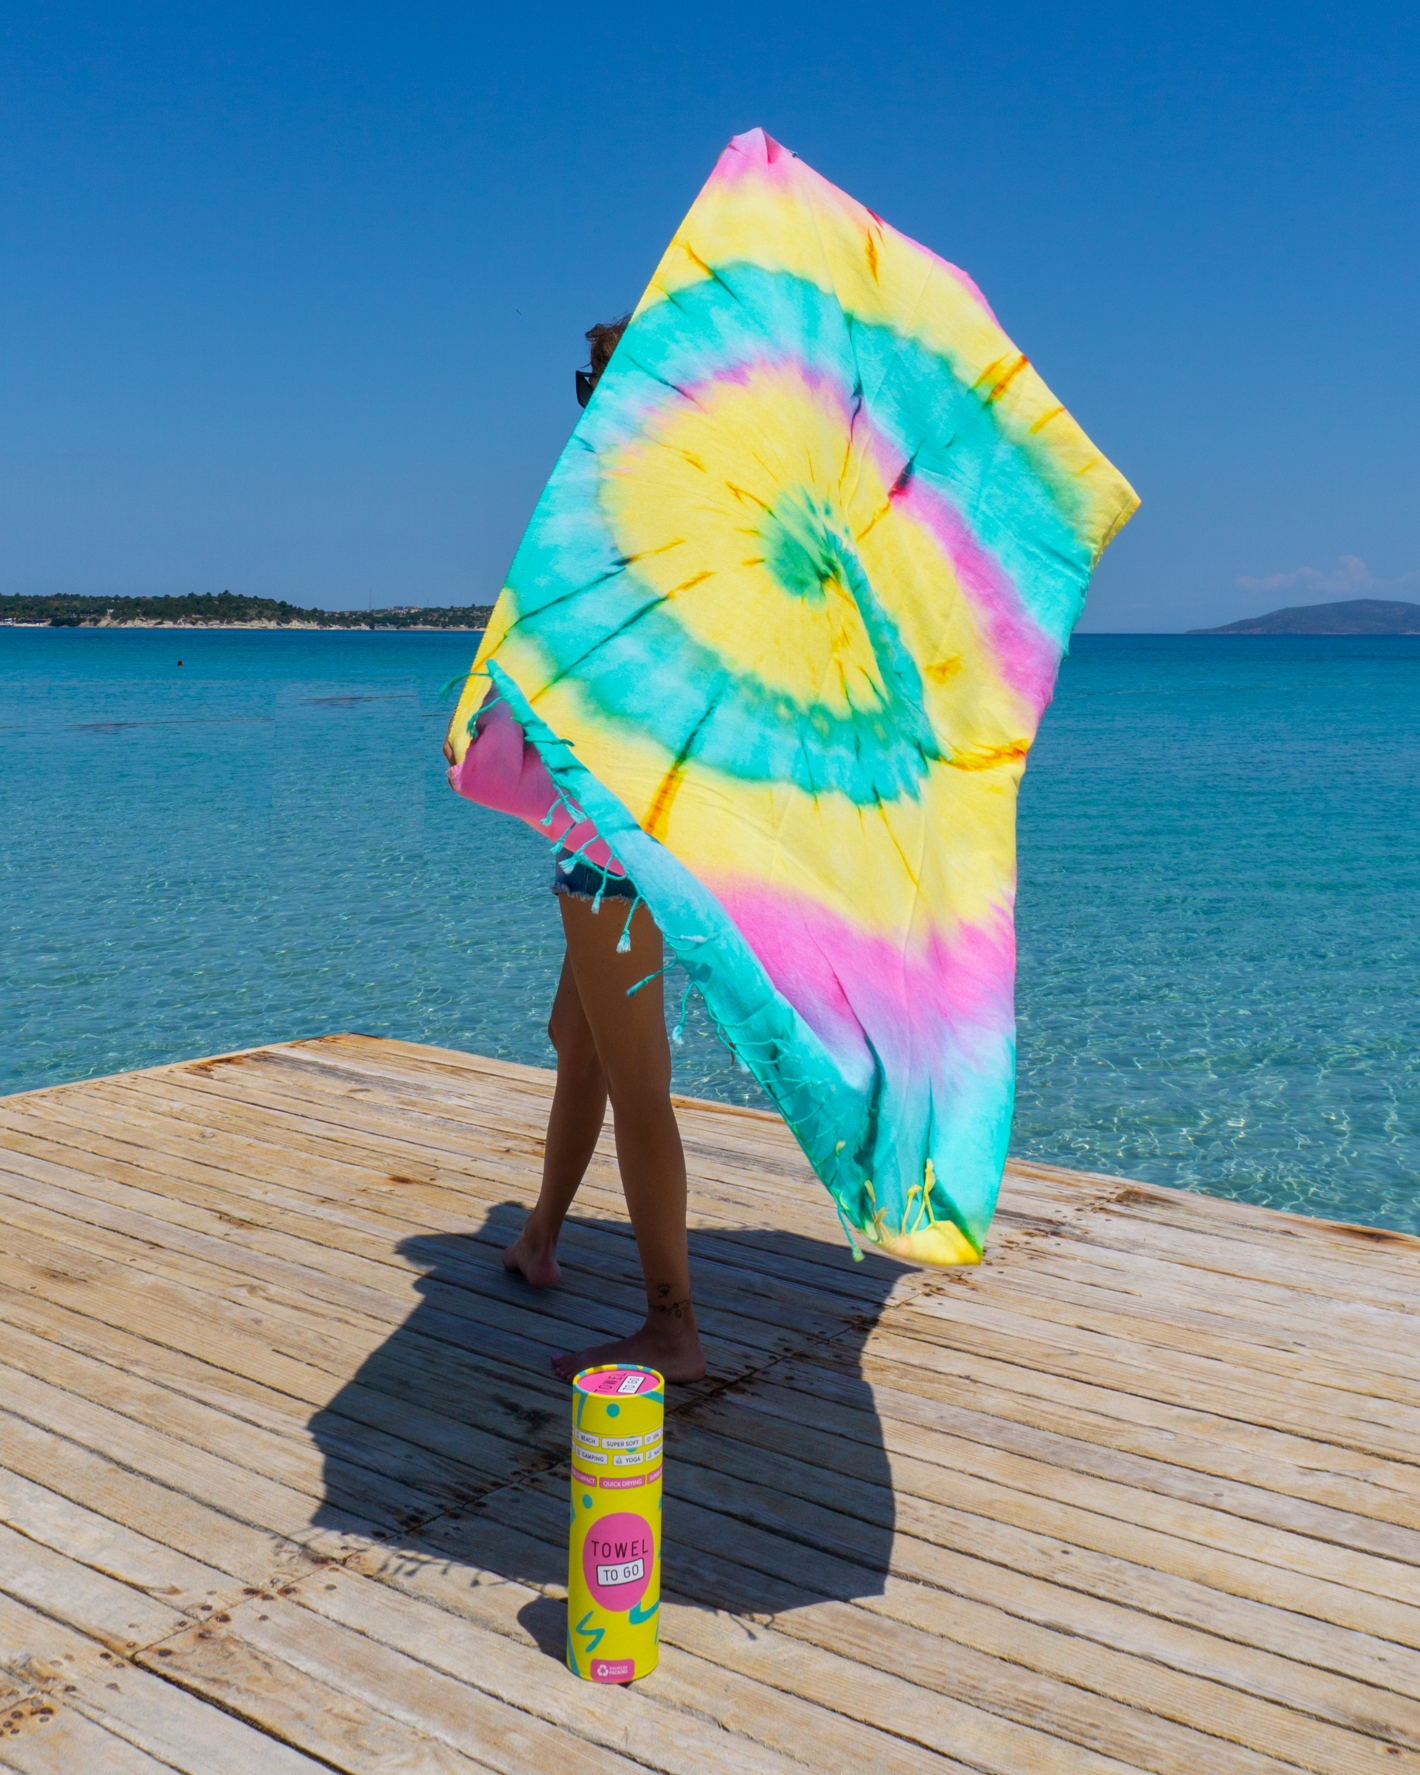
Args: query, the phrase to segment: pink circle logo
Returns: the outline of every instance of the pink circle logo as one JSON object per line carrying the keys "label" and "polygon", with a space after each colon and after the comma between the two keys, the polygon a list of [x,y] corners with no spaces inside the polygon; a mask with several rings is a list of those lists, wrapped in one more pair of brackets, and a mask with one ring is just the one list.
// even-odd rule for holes
{"label": "pink circle logo", "polygon": [[584,1576],[594,1601],[601,1609],[618,1614],[638,1605],[649,1585],[655,1551],[653,1532],[649,1524],[639,1515],[622,1511],[602,1518],[587,1531],[582,1554]]}

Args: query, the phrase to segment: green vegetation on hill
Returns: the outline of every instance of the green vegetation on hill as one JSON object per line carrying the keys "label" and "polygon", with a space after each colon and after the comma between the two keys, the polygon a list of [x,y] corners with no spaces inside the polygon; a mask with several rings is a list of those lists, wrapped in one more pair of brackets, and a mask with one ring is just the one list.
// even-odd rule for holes
{"label": "green vegetation on hill", "polygon": [[298,607],[284,601],[241,596],[225,591],[219,594],[191,594],[181,597],[0,596],[0,623],[46,624],[66,627],[166,623],[194,626],[241,624],[301,625],[340,629],[361,628],[395,629],[415,627],[460,629],[484,627],[491,607],[483,606],[424,608],[407,606],[363,611],[331,611]]}

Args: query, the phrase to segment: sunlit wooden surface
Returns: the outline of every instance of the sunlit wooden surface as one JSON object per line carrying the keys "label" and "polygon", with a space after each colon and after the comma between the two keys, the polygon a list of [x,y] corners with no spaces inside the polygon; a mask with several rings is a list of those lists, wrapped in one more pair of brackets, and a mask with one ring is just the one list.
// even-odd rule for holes
{"label": "sunlit wooden surface", "polygon": [[712,1377],[669,1396],[662,1665],[633,1689],[582,1684],[563,1667],[568,1398],[547,1358],[634,1323],[638,1272],[608,1143],[564,1239],[565,1286],[542,1296],[503,1275],[496,1256],[535,1193],[550,1074],[454,1053],[347,1034],[0,1100],[0,1767],[65,1774],[502,1771],[539,1775],[646,1768],[686,1775],[796,1771],[1157,1771],[1164,1775],[1420,1769],[1420,1241],[1037,1167],[1011,1171],[986,1265],[950,1275],[849,1258],[834,1215],[783,1126],[768,1116],[685,1102],[696,1282]]}

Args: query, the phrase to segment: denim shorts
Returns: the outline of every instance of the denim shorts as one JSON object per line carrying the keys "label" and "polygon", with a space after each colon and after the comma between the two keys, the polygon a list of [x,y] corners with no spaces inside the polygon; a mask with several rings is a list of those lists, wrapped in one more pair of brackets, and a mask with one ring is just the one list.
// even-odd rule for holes
{"label": "denim shorts", "polygon": [[574,853],[560,850],[555,861],[551,887],[553,892],[593,901],[598,898],[632,901],[638,898],[637,891],[629,876],[611,874],[581,858],[576,859],[569,870],[563,870],[562,863]]}

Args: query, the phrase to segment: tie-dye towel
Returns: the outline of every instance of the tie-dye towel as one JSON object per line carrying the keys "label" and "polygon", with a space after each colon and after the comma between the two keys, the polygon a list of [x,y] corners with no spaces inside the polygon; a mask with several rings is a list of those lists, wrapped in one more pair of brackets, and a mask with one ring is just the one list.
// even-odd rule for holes
{"label": "tie-dye towel", "polygon": [[515,558],[454,722],[456,789],[523,816],[569,847],[625,867],[728,1044],[780,1107],[850,1230],[896,1255],[937,1265],[978,1261],[1000,1183],[1013,1103],[1014,833],[1017,784],[1095,560],[1138,503],[1132,490],[1055,400],[963,273],[895,231],[757,130],[733,140],[674,238],[546,488]]}

